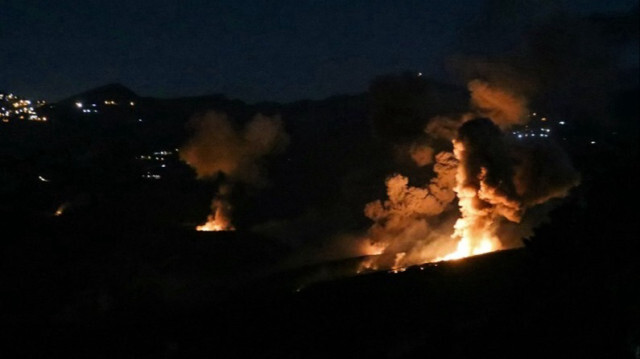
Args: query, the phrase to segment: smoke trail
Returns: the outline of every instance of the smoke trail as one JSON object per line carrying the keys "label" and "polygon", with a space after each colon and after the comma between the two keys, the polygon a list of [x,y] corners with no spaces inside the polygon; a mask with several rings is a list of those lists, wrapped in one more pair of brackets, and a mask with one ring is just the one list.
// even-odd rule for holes
{"label": "smoke trail", "polygon": [[267,181],[263,163],[266,156],[283,151],[289,141],[280,117],[269,117],[259,114],[246,124],[243,130],[236,130],[226,115],[214,112],[209,112],[201,116],[195,118],[188,124],[194,129],[194,134],[184,146],[179,151],[181,159],[195,169],[198,179],[216,178],[222,172],[228,184],[220,187],[217,194],[212,203],[212,212],[206,225],[198,227],[203,230],[230,230],[234,228],[231,222],[231,207],[229,199],[233,183],[240,182],[257,187],[262,187],[266,185]]}

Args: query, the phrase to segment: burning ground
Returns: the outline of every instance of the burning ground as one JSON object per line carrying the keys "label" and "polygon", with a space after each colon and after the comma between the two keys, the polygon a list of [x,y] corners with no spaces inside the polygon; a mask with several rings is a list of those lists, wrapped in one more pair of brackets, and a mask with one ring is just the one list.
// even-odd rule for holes
{"label": "burning ground", "polygon": [[189,124],[194,133],[190,140],[180,149],[180,158],[195,170],[198,179],[215,179],[220,176],[224,177],[218,185],[217,193],[212,201],[211,208],[212,213],[208,217],[206,223],[197,227],[198,231],[227,231],[235,229],[232,223],[230,197],[234,184],[242,183],[258,188],[263,187],[268,183],[262,162],[266,156],[283,151],[289,140],[279,117],[269,117],[258,114],[249,122],[245,126],[243,130],[237,130],[226,115],[214,112],[210,112],[193,118]]}
{"label": "burning ground", "polygon": [[[367,239],[382,248],[381,255],[364,263],[364,268],[399,268],[427,262],[455,259],[523,245],[521,240],[532,234],[532,229],[545,218],[544,210],[528,216],[529,209],[566,196],[571,188],[578,184],[579,177],[565,153],[558,147],[542,141],[519,141],[504,135],[502,131],[527,122],[529,112],[526,99],[522,96],[479,80],[469,82],[470,100],[470,111],[453,117],[434,117],[427,123],[421,151],[416,151],[417,145],[411,146],[411,156],[419,167],[432,166],[434,176],[423,185],[410,185],[408,178],[398,173],[386,179],[387,200],[370,202],[365,208],[365,215],[375,222],[368,232]],[[443,138],[452,141],[436,149],[432,145]]]}

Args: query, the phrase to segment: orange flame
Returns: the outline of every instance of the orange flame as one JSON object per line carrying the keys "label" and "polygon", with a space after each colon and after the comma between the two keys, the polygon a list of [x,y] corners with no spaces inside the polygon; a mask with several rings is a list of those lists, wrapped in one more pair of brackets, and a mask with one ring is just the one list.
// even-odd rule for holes
{"label": "orange flame", "polygon": [[454,226],[454,232],[452,239],[458,240],[456,250],[443,256],[437,258],[433,261],[439,261],[454,260],[462,258],[486,253],[498,250],[502,248],[499,238],[494,234],[493,225],[493,219],[487,210],[473,206],[481,190],[483,196],[487,197],[492,196],[492,192],[486,190],[484,180],[486,170],[483,168],[479,179],[481,182],[479,191],[471,187],[465,187],[466,179],[466,173],[464,169],[463,159],[464,145],[462,142],[454,140],[454,155],[460,162],[456,175],[456,185],[454,189],[458,198],[458,204],[460,208],[461,216],[456,222]]}
{"label": "orange flame", "polygon": [[64,213],[67,208],[69,204],[68,202],[65,202],[61,204],[54,213],[54,216],[60,216]]}
{"label": "orange flame", "polygon": [[206,223],[202,225],[196,227],[196,231],[234,231],[235,229],[231,223],[229,218],[224,214],[221,208],[216,208],[214,215],[209,215]]}

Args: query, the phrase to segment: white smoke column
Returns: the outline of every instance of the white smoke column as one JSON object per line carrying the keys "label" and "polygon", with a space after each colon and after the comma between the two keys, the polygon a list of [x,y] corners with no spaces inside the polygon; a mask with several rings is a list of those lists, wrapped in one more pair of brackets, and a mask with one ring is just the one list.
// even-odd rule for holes
{"label": "white smoke column", "polygon": [[269,117],[258,114],[240,130],[235,128],[226,115],[215,112],[210,112],[195,118],[188,124],[194,129],[194,135],[179,151],[181,159],[195,169],[198,179],[216,178],[222,172],[228,184],[221,187],[212,204],[212,212],[207,223],[198,229],[203,230],[230,230],[235,229],[231,223],[231,207],[228,201],[233,183],[240,182],[257,187],[265,186],[267,181],[262,162],[266,156],[283,151],[289,141],[280,117]]}

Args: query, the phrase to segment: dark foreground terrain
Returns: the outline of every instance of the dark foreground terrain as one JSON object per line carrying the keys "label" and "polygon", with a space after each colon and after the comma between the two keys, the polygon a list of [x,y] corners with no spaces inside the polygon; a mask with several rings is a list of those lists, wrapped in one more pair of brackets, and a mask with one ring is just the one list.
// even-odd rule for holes
{"label": "dark foreground terrain", "polygon": [[614,268],[569,257],[542,255],[534,246],[455,261],[412,267],[401,273],[379,272],[356,276],[344,276],[354,270],[359,260],[341,261],[280,272],[274,270],[274,259],[284,255],[263,239],[243,233],[198,233],[180,228],[135,233],[103,228],[75,228],[75,234],[65,223],[44,224],[50,240],[26,239],[5,251],[3,261],[3,321],[8,341],[1,350],[22,357],[156,358],[161,357],[232,357],[325,358],[329,357],[434,358],[507,357],[621,358],[635,356],[638,349],[637,316],[636,281],[626,263]]}
{"label": "dark foreground terrain", "polygon": [[[111,122],[83,122],[79,112],[49,128],[7,127],[0,135],[0,321],[4,330],[0,358],[44,358],[63,357],[108,358],[250,357],[303,358],[351,357],[360,358],[640,358],[640,307],[637,232],[638,210],[638,139],[636,91],[620,98],[618,109],[625,125],[611,129],[569,128],[564,145],[581,175],[581,184],[553,210],[523,248],[452,262],[413,267],[397,274],[384,272],[353,276],[360,258],[292,268],[283,266],[302,243],[351,230],[365,230],[370,224],[362,214],[363,204],[377,197],[384,179],[394,167],[385,165],[384,148],[371,141],[361,97],[330,99],[320,103],[302,102],[280,110],[293,140],[288,151],[269,168],[273,186],[236,202],[236,228],[249,229],[267,221],[296,218],[308,208],[327,208],[315,216],[319,225],[298,224],[303,229],[283,238],[246,231],[230,233],[198,233],[192,228],[207,215],[216,186],[195,181],[193,174],[173,157],[160,181],[143,180],[140,155],[184,144],[184,122],[195,105],[136,99],[135,112],[113,115],[118,119],[134,118],[132,133],[141,137],[112,137]],[[185,120],[165,123],[152,111]],[[63,203],[71,203],[62,216],[52,215]],[[234,113],[233,101],[219,110]],[[145,122],[136,122],[141,113]]]}

